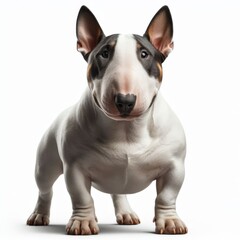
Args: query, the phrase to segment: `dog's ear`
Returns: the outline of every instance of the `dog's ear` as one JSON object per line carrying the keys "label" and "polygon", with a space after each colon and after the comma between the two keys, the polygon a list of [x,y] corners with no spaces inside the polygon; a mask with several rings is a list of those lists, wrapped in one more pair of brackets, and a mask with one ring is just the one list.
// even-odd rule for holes
{"label": "dog's ear", "polygon": [[151,21],[144,35],[152,44],[155,48],[161,52],[165,57],[165,59],[168,55],[173,49],[174,44],[173,44],[172,40],[173,34],[173,23],[170,11],[168,7],[167,6],[163,6],[155,15]]}
{"label": "dog's ear", "polygon": [[104,34],[98,22],[93,14],[86,6],[82,6],[79,11],[77,19],[76,28],[76,33],[78,41],[77,42],[77,50],[82,53],[85,60],[87,61],[90,53],[96,46],[101,40],[104,36]]}

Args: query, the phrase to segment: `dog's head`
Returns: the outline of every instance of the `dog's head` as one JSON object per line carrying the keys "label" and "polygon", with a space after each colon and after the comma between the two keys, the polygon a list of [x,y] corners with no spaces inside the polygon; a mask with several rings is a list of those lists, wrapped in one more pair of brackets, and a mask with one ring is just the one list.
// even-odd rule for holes
{"label": "dog's head", "polygon": [[162,7],[156,14],[151,21],[144,35],[143,36],[135,35],[127,35],[117,34],[106,37],[95,17],[87,7],[83,6],[80,10],[78,15],[76,28],[77,38],[77,49],[82,53],[84,58],[88,63],[87,77],[89,86],[96,104],[107,116],[115,120],[130,120],[142,115],[150,108],[155,98],[161,84],[162,78],[162,64],[165,59],[172,50],[173,46],[172,38],[173,34],[173,26],[170,12],[167,6]]}

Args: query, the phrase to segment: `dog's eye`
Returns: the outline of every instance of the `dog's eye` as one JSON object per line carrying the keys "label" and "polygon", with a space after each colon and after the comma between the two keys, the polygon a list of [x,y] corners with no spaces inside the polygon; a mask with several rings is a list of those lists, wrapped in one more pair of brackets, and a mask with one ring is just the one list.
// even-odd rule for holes
{"label": "dog's eye", "polygon": [[109,58],[109,51],[106,49],[105,49],[101,52],[100,56],[101,54],[101,57],[106,59]]}
{"label": "dog's eye", "polygon": [[142,59],[146,59],[149,55],[149,53],[144,49],[142,49],[140,53],[140,55]]}

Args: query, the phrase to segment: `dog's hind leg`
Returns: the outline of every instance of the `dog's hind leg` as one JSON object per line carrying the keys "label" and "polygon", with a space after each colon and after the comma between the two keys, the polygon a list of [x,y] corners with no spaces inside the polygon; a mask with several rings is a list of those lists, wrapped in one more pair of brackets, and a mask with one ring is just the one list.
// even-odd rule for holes
{"label": "dog's hind leg", "polygon": [[63,165],[58,154],[56,143],[54,137],[44,136],[39,146],[37,154],[37,158],[35,170],[35,177],[37,185],[39,189],[39,194],[37,202],[35,208],[33,212],[30,216],[27,221],[27,225],[48,225],[49,223],[50,209],[53,192],[52,191],[52,187],[57,178],[63,173]]}
{"label": "dog's hind leg", "polygon": [[128,202],[126,195],[118,195],[112,194],[114,195],[111,195],[113,202],[115,210],[116,220],[118,224],[125,225],[135,225],[140,223],[140,221],[138,217],[134,211],[133,211]]}

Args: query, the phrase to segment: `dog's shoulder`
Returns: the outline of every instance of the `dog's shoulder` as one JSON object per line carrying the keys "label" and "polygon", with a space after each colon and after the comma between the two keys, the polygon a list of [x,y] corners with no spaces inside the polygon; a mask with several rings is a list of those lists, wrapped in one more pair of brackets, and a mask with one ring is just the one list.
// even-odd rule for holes
{"label": "dog's shoulder", "polygon": [[153,108],[152,119],[152,123],[153,127],[152,132],[154,134],[159,138],[163,145],[169,146],[171,152],[185,153],[186,147],[186,140],[184,131],[181,123],[179,119],[171,108],[165,100],[161,94],[160,91],[154,103]]}

